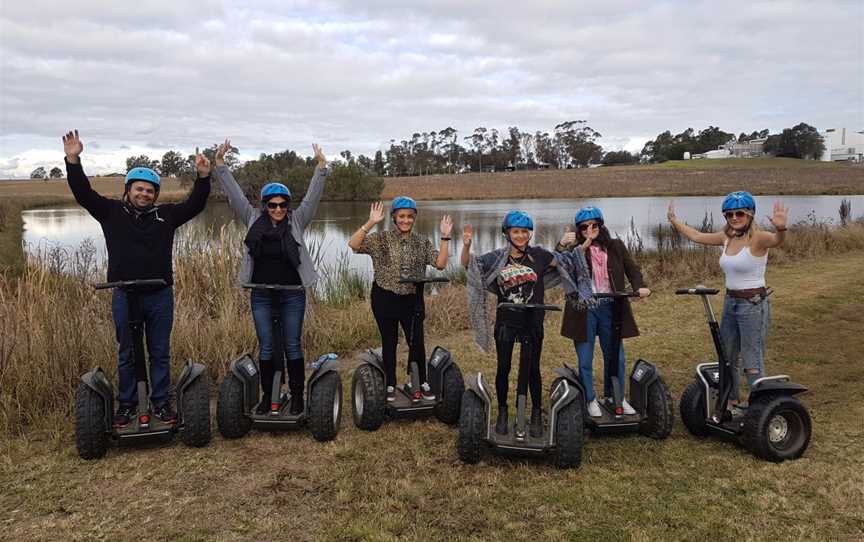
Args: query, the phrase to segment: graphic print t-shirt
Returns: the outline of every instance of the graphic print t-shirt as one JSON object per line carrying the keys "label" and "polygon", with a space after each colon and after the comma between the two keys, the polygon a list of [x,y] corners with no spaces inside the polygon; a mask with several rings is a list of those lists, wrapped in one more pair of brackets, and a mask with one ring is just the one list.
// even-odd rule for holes
{"label": "graphic print t-shirt", "polygon": [[[547,270],[554,259],[553,253],[539,247],[529,247],[527,254],[518,258],[509,257],[497,280],[498,289],[497,293],[498,303],[533,303],[540,304],[544,303],[544,286],[543,275]],[[497,322],[520,327],[533,322],[542,324],[544,311],[536,311],[506,310],[502,309],[498,311]],[[534,317],[529,320],[531,313]]]}

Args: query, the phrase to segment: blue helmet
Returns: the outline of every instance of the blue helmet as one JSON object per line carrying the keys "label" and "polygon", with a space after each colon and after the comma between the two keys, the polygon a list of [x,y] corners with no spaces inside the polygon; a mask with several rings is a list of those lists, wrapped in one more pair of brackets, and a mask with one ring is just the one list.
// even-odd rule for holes
{"label": "blue helmet", "polygon": [[756,207],[755,200],[749,192],[743,191],[737,191],[729,194],[724,198],[722,205],[722,211],[725,212],[728,210],[737,209],[748,209],[755,212]]}
{"label": "blue helmet", "polygon": [[399,210],[404,209],[410,209],[417,212],[417,206],[415,200],[409,197],[405,196],[399,196],[394,199],[391,205],[391,214],[392,214]]}
{"label": "blue helmet", "polygon": [[125,178],[125,186],[128,187],[132,183],[136,181],[143,181],[152,184],[157,192],[160,190],[160,177],[153,169],[144,167],[135,167],[128,172]]}
{"label": "blue helmet", "polygon": [[281,196],[288,200],[291,200],[291,194],[288,188],[284,184],[276,182],[271,182],[264,185],[261,190],[260,196],[262,201],[266,200],[273,197]]}
{"label": "blue helmet", "polygon": [[533,220],[526,212],[518,210],[510,210],[505,216],[502,222],[502,232],[506,232],[509,228],[523,228],[533,231],[534,227]]}
{"label": "blue helmet", "polygon": [[582,207],[576,214],[574,221],[577,225],[588,220],[596,220],[603,225],[604,221],[603,214],[599,208],[591,206]]}

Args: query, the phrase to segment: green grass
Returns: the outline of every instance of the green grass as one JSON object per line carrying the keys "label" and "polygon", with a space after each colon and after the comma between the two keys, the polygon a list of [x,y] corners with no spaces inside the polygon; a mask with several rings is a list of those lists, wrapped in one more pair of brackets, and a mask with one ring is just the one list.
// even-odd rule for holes
{"label": "green grass", "polygon": [[[287,536],[301,540],[767,540],[856,540],[864,538],[864,459],[859,451],[864,438],[864,403],[855,399],[860,393],[860,334],[864,326],[864,251],[769,267],[769,281],[777,291],[773,297],[774,323],[769,340],[768,373],[786,373],[812,390],[801,398],[812,412],[814,427],[812,444],[801,460],[777,464],[760,461],[731,443],[689,436],[678,419],[669,440],[655,441],[637,436],[587,438],[580,470],[558,471],[544,461],[502,458],[487,454],[477,466],[461,465],[455,453],[456,430],[432,421],[392,421],[373,433],[358,431],[351,423],[348,395],[353,358],[341,360],[346,404],[341,431],[334,443],[319,444],[305,431],[281,434],[254,432],[242,440],[226,441],[217,435],[207,449],[189,449],[179,443],[156,449],[112,449],[104,460],[93,463],[76,458],[70,419],[5,441],[0,452],[0,509],[4,510],[4,536],[9,539],[128,540],[155,539],[218,540],[266,540]],[[693,376],[694,360],[711,359],[711,344],[699,301],[675,296],[666,287],[634,308],[643,335],[627,342],[627,353],[657,362],[676,399]],[[448,346],[465,373],[494,373],[494,357],[478,352],[467,331],[436,330],[426,344]],[[559,316],[548,320],[543,362],[544,384],[552,382],[551,368],[574,358],[572,344],[558,335]],[[598,386],[601,365],[595,367]]]}

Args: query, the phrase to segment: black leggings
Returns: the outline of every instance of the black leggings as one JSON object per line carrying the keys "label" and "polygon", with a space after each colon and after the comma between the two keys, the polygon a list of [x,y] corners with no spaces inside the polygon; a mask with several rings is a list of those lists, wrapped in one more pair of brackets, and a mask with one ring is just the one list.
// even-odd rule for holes
{"label": "black leggings", "polygon": [[542,405],[542,384],[539,361],[541,357],[543,337],[542,333],[526,333],[500,326],[496,329],[495,340],[498,364],[495,383],[499,409],[506,409],[513,350],[517,339],[520,341],[520,363],[519,376],[517,382],[517,395],[524,395],[529,389],[532,401],[532,408],[540,409]]}
{"label": "black leggings", "polygon": [[[422,311],[422,304],[420,316],[415,322],[413,318],[416,298],[415,294],[401,295],[384,290],[373,283],[371,298],[372,310],[382,339],[382,358],[384,366],[387,386],[396,386],[396,353],[400,324],[409,347],[408,363],[405,371],[410,374],[410,362],[417,362],[420,382],[427,383],[427,377],[423,321],[425,316]],[[412,330],[412,321],[416,324]]]}

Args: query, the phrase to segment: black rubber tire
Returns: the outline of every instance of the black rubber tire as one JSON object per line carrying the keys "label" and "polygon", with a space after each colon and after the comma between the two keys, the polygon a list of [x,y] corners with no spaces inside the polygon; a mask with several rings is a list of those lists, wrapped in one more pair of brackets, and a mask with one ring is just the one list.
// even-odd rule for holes
{"label": "black rubber tire", "polygon": [[[555,440],[556,446],[554,456],[554,463],[556,467],[561,469],[578,468],[581,464],[584,435],[584,424],[582,406],[584,402],[581,395],[558,411],[555,422]],[[574,390],[578,394],[578,390]]]}
{"label": "black rubber tire", "polygon": [[311,433],[316,440],[321,442],[333,440],[338,433],[340,427],[342,410],[342,383],[337,371],[328,371],[313,384],[310,394],[308,407],[309,411],[309,424]]}
{"label": "black rubber tire", "polygon": [[682,422],[691,434],[698,437],[705,437],[708,433],[706,422],[707,415],[705,405],[705,398],[704,387],[701,381],[694,379],[685,389],[681,397],[679,405],[679,410]]}
{"label": "black rubber tire", "polygon": [[87,460],[99,459],[105,456],[109,442],[109,429],[106,425],[105,401],[100,395],[81,381],[76,389],[75,414],[75,435],[76,447],[81,458]]}
{"label": "black rubber tire", "polygon": [[217,425],[222,437],[230,439],[242,437],[248,433],[252,426],[252,420],[246,415],[245,410],[243,391],[243,384],[236,376],[229,372],[220,384],[217,402]]}
{"label": "black rubber tire", "polygon": [[180,435],[182,442],[188,446],[195,447],[203,447],[210,443],[212,437],[210,403],[210,377],[206,370],[189,384],[183,394],[181,408],[183,429]]}
{"label": "black rubber tire", "polygon": [[[742,438],[743,444],[756,456],[769,461],[778,462],[799,458],[807,448],[811,439],[812,423],[808,410],[794,397],[786,395],[768,395],[759,397],[751,403],[747,411]],[[779,420],[785,427],[786,436],[777,442],[771,442],[770,436],[772,424]]]}
{"label": "black rubber tire", "polygon": [[485,403],[471,390],[465,390],[461,399],[459,423],[459,430],[457,440],[457,447],[458,455],[461,461],[468,464],[475,464],[480,461],[483,438],[485,434],[487,416]]}
{"label": "black rubber tire", "polygon": [[[367,363],[362,363],[354,372],[352,379],[352,413],[355,426],[362,430],[371,431],[377,430],[383,423],[385,416],[386,399],[383,375],[375,368]],[[362,406],[358,405],[358,400],[362,402]],[[357,393],[361,394],[358,399]]]}
{"label": "black rubber tire", "polygon": [[435,406],[435,416],[442,422],[449,425],[454,425],[459,421],[461,408],[461,403],[464,391],[464,385],[463,376],[460,369],[456,363],[453,363],[444,371],[441,395],[441,401]]}
{"label": "black rubber tire", "polygon": [[668,388],[662,378],[658,376],[656,380],[649,386],[647,396],[647,414],[646,418],[642,423],[639,430],[642,435],[657,439],[666,439],[671,433],[674,420],[674,414],[673,401]]}

